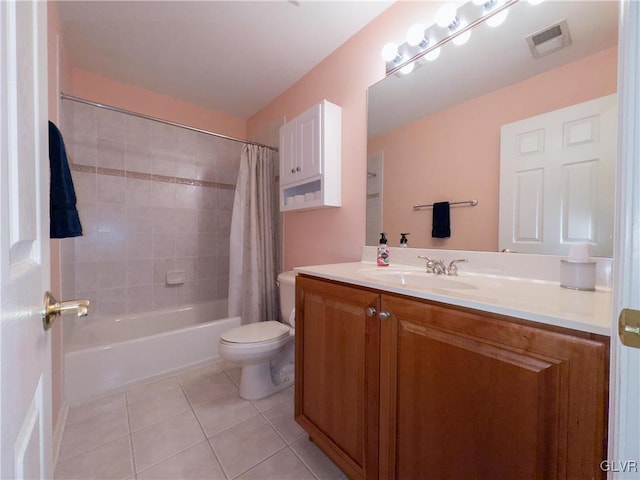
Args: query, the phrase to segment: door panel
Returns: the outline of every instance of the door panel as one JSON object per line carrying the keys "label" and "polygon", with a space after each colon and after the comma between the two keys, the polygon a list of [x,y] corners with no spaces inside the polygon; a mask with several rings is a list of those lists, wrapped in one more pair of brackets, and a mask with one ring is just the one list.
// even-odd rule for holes
{"label": "door panel", "polygon": [[49,178],[46,71],[46,1],[2,1],[0,5],[0,45],[3,61],[0,72],[0,164],[0,343],[1,430],[0,478],[52,478],[51,425],[51,359],[49,335],[43,331],[41,312],[44,291],[49,288],[49,239],[48,206]]}

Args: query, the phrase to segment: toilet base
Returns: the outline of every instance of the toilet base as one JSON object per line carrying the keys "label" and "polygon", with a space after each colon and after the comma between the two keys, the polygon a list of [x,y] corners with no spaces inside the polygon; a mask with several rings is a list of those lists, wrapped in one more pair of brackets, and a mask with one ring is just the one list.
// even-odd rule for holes
{"label": "toilet base", "polygon": [[272,369],[269,362],[265,362],[258,364],[246,365],[242,368],[241,373],[239,392],[240,397],[247,400],[257,400],[269,396],[290,386],[294,383],[293,375],[278,384],[274,383],[272,376]]}

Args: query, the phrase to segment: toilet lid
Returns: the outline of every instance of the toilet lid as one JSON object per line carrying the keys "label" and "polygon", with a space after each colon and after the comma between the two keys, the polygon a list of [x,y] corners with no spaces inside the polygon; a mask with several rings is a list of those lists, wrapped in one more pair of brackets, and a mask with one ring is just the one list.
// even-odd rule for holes
{"label": "toilet lid", "polygon": [[289,328],[281,323],[276,321],[265,321],[241,326],[229,330],[220,335],[223,341],[234,343],[253,343],[278,340],[289,335]]}

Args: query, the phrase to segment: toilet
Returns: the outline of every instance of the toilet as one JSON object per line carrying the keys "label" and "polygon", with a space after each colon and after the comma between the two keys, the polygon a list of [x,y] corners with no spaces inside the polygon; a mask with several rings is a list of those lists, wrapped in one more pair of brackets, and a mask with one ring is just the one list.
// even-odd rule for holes
{"label": "toilet", "polygon": [[282,323],[275,321],[266,321],[245,325],[228,330],[221,335],[218,351],[221,357],[228,362],[239,364],[242,368],[239,391],[240,396],[245,399],[254,400],[266,397],[293,384],[294,376],[294,328],[289,323],[295,304],[295,272],[289,271],[278,274],[281,319]]}

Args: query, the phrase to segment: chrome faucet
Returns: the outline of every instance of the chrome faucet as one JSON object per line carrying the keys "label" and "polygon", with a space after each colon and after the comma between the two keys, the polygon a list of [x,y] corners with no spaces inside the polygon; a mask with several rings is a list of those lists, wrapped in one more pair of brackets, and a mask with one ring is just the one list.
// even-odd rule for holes
{"label": "chrome faucet", "polygon": [[460,262],[467,262],[467,259],[460,259],[454,260],[450,262],[449,266],[445,266],[444,260],[435,260],[427,256],[419,256],[417,257],[426,260],[426,269],[427,273],[433,273],[437,275],[442,275],[457,276],[458,268],[456,264]]}

